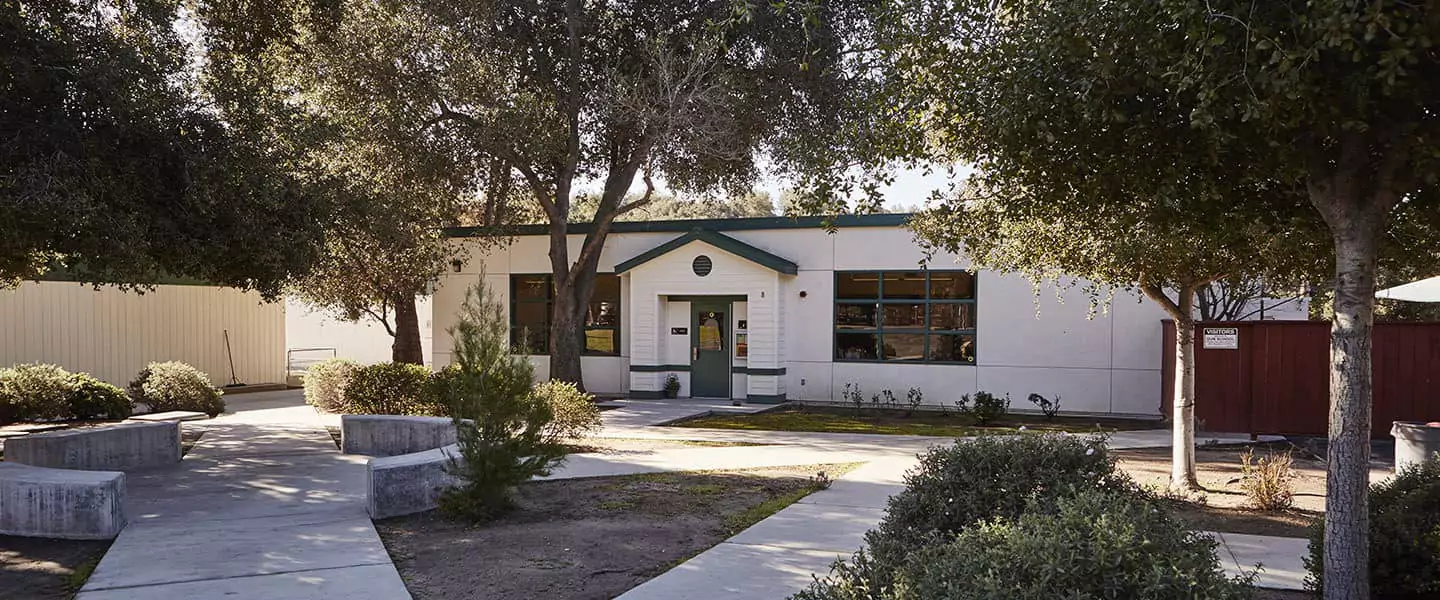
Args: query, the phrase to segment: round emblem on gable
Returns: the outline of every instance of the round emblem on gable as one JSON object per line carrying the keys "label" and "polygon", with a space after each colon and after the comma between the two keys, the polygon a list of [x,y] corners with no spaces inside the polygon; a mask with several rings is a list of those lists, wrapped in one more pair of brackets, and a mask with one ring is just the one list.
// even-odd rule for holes
{"label": "round emblem on gable", "polygon": [[713,265],[711,260],[708,256],[700,255],[695,258],[692,263],[692,269],[696,275],[702,277],[706,276],[711,272]]}

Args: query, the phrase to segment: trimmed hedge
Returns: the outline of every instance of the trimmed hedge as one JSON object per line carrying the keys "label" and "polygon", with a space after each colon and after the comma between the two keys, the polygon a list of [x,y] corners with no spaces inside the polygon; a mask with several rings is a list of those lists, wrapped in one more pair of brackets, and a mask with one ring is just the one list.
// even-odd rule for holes
{"label": "trimmed hedge", "polygon": [[83,419],[123,419],[131,416],[132,408],[130,400],[121,389],[83,373],[73,373],[53,364],[29,363],[0,370],[0,425],[21,421],[49,421]]}
{"label": "trimmed hedge", "polygon": [[837,563],[831,576],[812,587],[814,594],[800,597],[826,600],[884,598],[893,590],[895,576],[915,551],[949,542],[961,531],[979,522],[997,519],[1016,519],[1034,504],[1049,505],[1088,489],[1122,493],[1134,491],[1134,484],[1117,468],[1102,436],[1085,437],[1060,434],[1041,435],[991,436],[960,440],[949,446],[933,448],[921,455],[919,465],[905,475],[906,489],[888,499],[887,514],[877,529],[866,532],[867,548],[856,553],[849,563]]}
{"label": "trimmed hedge", "polygon": [[345,406],[344,392],[355,372],[360,368],[359,364],[349,359],[329,359],[310,366],[306,371],[304,377],[304,392],[307,403],[324,411],[333,413],[344,412]]}
{"label": "trimmed hedge", "polygon": [[988,600],[1049,600],[1055,598],[1143,598],[1151,600],[1188,600],[1198,598],[1221,600],[1251,598],[1253,575],[1230,580],[1216,556],[1217,542],[1207,535],[1191,530],[1153,499],[1137,493],[1087,489],[1049,504],[1036,502],[1015,520],[982,521],[966,528],[948,542],[918,550],[900,569],[892,598],[899,600],[925,600],[942,598]]}
{"label": "trimmed hedge", "polygon": [[[1374,598],[1440,598],[1440,457],[1433,457],[1425,462],[1408,466],[1395,476],[1372,485],[1369,498],[1370,526],[1369,543],[1371,591]],[[1312,527],[1305,565],[1309,573],[1306,582],[1307,588],[1323,595],[1323,577],[1324,523],[1323,518]]]}
{"label": "trimmed hedge", "polygon": [[207,374],[182,361],[152,362],[129,383],[129,391],[134,401],[146,403],[153,412],[184,411],[202,412],[214,418],[227,409],[221,391],[212,385]]}
{"label": "trimmed hedge", "polygon": [[[444,406],[435,402],[431,387],[432,372],[426,366],[404,363],[381,363],[355,368],[343,393],[344,412],[354,414],[421,415],[448,416],[448,412]],[[436,373],[439,378],[446,377]]]}

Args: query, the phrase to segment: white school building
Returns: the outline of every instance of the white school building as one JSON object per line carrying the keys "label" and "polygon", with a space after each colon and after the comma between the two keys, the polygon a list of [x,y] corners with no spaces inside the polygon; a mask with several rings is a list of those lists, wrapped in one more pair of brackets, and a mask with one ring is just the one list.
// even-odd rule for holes
{"label": "white school building", "polygon": [[[902,404],[910,387],[920,389],[926,404],[950,404],[962,395],[979,391],[1011,395],[1013,409],[1033,408],[1026,399],[1032,393],[1061,398],[1063,413],[1157,416],[1161,406],[1162,311],[1153,302],[1120,292],[1097,312],[1078,288],[1042,288],[1038,296],[1028,279],[975,269],[963,256],[941,254],[927,258],[903,224],[907,215],[840,216],[833,233],[825,231],[819,218],[761,218],[615,223],[599,261],[600,274],[589,310],[582,367],[586,387],[593,393],[658,399],[670,374],[679,378],[681,398],[731,398],[760,403],[791,401],[842,402],[845,384],[857,384],[866,396],[889,389]],[[526,226],[506,248],[472,252],[471,261],[440,278],[434,298],[433,364],[438,368],[450,363],[450,328],[468,286],[481,277],[510,315],[513,343],[526,348],[542,377],[548,371],[546,339],[550,307],[549,240],[545,226]],[[569,233],[571,258],[577,256],[589,224],[574,224]],[[458,228],[449,233],[462,243],[474,231]]]}

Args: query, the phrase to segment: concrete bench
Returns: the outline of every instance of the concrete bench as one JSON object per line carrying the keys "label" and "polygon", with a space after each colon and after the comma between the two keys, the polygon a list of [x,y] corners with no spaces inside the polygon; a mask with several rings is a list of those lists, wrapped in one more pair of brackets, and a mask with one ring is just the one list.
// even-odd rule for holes
{"label": "concrete bench", "polygon": [[443,417],[380,415],[341,415],[342,449],[343,453],[382,457],[403,455],[431,450],[456,443],[456,430],[451,419]]}
{"label": "concrete bench", "polygon": [[436,508],[441,492],[457,483],[455,478],[446,471],[452,456],[459,458],[458,447],[453,444],[444,447],[408,454],[370,459],[367,464],[367,486],[368,513],[375,519],[411,514]]}
{"label": "concrete bench", "polygon": [[0,463],[0,534],[33,537],[76,539],[114,539],[125,525],[123,509],[125,493],[125,474],[113,471],[84,471],[27,466],[6,461]]}
{"label": "concrete bench", "polygon": [[181,460],[180,426],[178,422],[126,422],[119,424],[31,434],[26,436],[7,440],[5,444],[5,461],[31,466],[68,469],[122,471],[173,464]]}

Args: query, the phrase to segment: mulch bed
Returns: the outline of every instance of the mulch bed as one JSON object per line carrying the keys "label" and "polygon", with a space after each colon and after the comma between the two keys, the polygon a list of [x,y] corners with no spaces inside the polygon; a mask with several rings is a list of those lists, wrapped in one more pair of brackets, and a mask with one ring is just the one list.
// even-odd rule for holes
{"label": "mulch bed", "polygon": [[0,598],[19,600],[55,600],[71,598],[111,544],[111,541],[89,541],[0,536]]}
{"label": "mulch bed", "polygon": [[903,408],[876,407],[868,404],[862,408],[806,405],[749,414],[714,414],[674,423],[673,426],[684,427],[728,429],[874,434],[916,435],[946,437],[962,437],[994,433],[1013,434],[1020,427],[1037,432],[1067,432],[1076,433],[1154,429],[1163,426],[1156,420],[1061,416],[1046,420],[1045,416],[1013,413],[981,426],[971,416],[953,411],[925,410],[909,411]]}
{"label": "mulch bed", "polygon": [[[1178,515],[1197,529],[1225,532],[1288,537],[1307,537],[1310,524],[1323,515],[1325,504],[1325,465],[1323,460],[1308,451],[1283,442],[1225,446],[1198,449],[1196,455],[1197,480],[1204,489],[1203,502],[1175,500],[1173,505]],[[1273,453],[1291,452],[1295,477],[1292,481],[1294,496],[1293,508],[1280,511],[1261,511],[1252,507],[1241,486],[1241,456],[1246,448],[1252,448],[1257,458]],[[1168,487],[1172,453],[1171,448],[1147,448],[1112,451],[1120,460],[1120,467],[1143,485]],[[1372,468],[1375,475],[1385,475],[1389,472],[1378,464]]]}
{"label": "mulch bed", "polygon": [[414,598],[528,599],[569,600],[612,598],[710,547],[815,489],[811,477],[821,469],[834,478],[844,466],[819,465],[731,472],[672,473],[536,482],[523,485],[517,491],[518,508],[496,521],[477,526],[451,520],[435,512],[375,522],[381,536]]}

